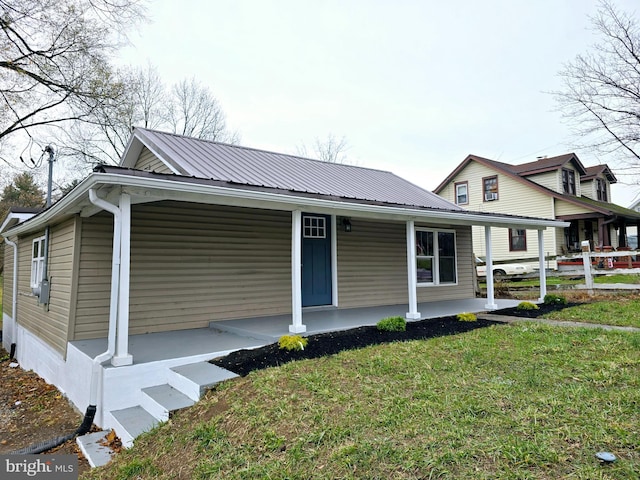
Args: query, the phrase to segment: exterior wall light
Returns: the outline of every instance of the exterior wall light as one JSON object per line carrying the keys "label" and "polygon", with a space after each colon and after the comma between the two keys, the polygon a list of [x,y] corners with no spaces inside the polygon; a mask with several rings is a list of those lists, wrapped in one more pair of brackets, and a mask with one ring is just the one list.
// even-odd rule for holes
{"label": "exterior wall light", "polygon": [[342,224],[345,232],[351,232],[352,230],[352,225],[349,219],[345,217],[345,218],[342,219]]}

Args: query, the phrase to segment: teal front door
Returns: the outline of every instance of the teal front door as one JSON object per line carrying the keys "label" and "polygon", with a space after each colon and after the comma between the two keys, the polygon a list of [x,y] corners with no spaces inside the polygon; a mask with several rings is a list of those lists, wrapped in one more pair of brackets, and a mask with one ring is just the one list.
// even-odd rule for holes
{"label": "teal front door", "polygon": [[331,227],[330,216],[323,215],[303,214],[302,219],[302,307],[310,306],[331,305],[332,301],[331,243]]}

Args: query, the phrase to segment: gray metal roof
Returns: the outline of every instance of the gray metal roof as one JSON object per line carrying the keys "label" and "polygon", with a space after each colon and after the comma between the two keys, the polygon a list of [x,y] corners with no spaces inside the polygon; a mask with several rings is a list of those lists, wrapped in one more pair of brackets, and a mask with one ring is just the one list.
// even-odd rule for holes
{"label": "gray metal roof", "polygon": [[[346,198],[459,211],[464,209],[390,172],[342,164],[330,163],[289,155],[188,137],[140,128],[135,128],[132,141],[138,140],[180,175],[224,181],[239,184],[280,189]],[[125,156],[121,165],[131,167]]]}

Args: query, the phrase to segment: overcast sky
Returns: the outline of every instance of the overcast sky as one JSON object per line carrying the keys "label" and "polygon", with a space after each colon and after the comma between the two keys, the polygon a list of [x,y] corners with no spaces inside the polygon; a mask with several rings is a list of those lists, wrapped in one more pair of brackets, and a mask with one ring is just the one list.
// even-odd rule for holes
{"label": "overcast sky", "polygon": [[[615,172],[615,159],[598,157],[590,151],[576,149],[570,130],[563,122],[550,92],[561,87],[557,74],[563,64],[583,52],[597,40],[587,16],[596,13],[597,0],[457,0],[445,1],[361,0],[323,1],[287,0],[155,0],[148,9],[152,21],[130,37],[134,45],[122,51],[120,62],[136,65],[152,62],[168,84],[192,76],[208,86],[219,100],[233,129],[240,131],[242,145],[295,154],[297,145],[311,145],[316,137],[345,136],[349,143],[348,158],[360,166],[389,170],[431,190],[470,153],[509,163],[524,163],[542,155],[552,156],[575,151],[585,166],[608,162]],[[638,189],[614,187],[613,202],[628,206]],[[619,7],[630,12],[638,8],[637,0],[617,0]]]}

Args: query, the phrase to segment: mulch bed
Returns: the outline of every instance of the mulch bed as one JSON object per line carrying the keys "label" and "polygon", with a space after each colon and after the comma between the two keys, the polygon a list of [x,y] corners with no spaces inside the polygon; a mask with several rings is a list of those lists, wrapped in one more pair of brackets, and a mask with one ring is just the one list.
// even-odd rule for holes
{"label": "mulch bed", "polygon": [[515,307],[502,309],[490,312],[491,314],[522,317],[527,318],[538,318],[548,313],[583,304],[584,303],[573,303],[569,302],[566,304],[538,304],[539,309],[535,310],[520,310]]}
{"label": "mulch bed", "polygon": [[487,327],[499,323],[486,320],[478,320],[474,322],[460,322],[453,316],[444,317],[407,323],[405,332],[386,332],[380,331],[374,326],[367,326],[346,330],[312,335],[308,336],[308,344],[303,351],[289,351],[280,349],[276,343],[255,349],[236,351],[226,356],[212,360],[211,363],[243,376],[254,370],[277,366],[294,360],[311,359],[334,354],[345,350],[356,349],[372,345],[391,342],[424,339],[467,332],[475,329]]}
{"label": "mulch bed", "polygon": [[[461,322],[454,316],[443,317],[412,322],[408,322],[404,332],[381,332],[374,326],[367,326],[346,330],[312,335],[308,336],[308,344],[303,351],[289,351],[280,349],[277,343],[254,349],[238,350],[224,357],[214,359],[210,362],[244,377],[252,371],[281,365],[296,360],[311,359],[334,354],[345,350],[356,349],[378,344],[399,341],[418,340],[462,333],[500,323],[481,319],[474,322]],[[540,304],[538,310],[519,310],[514,307],[489,312],[493,314],[532,318],[536,318],[550,312],[578,305],[581,303],[569,303],[565,304]]]}

